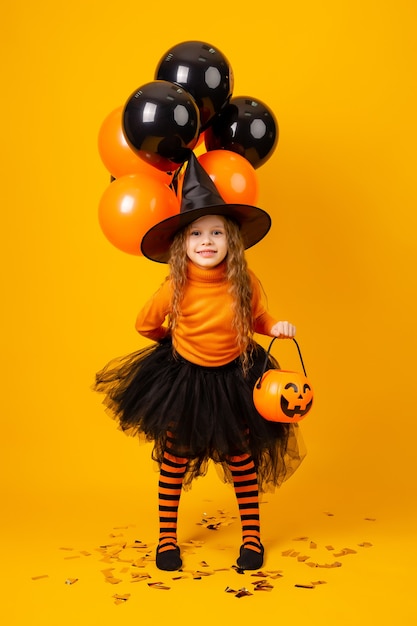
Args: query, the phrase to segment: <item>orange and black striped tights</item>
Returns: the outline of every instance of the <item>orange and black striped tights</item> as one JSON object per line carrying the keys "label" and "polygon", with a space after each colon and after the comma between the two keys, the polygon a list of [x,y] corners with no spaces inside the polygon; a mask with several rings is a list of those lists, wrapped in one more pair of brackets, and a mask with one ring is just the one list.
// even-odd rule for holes
{"label": "orange and black striped tights", "polygon": [[[182,565],[179,547],[177,543],[177,527],[178,509],[181,495],[183,479],[186,471],[188,462],[187,458],[173,455],[170,451],[170,437],[168,437],[167,444],[160,470],[159,489],[158,493],[159,501],[159,516],[160,528],[159,541],[156,557],[156,563],[159,569],[170,571],[180,569]],[[242,543],[237,561],[237,565],[242,569],[254,570],[262,567],[264,550],[260,540],[259,497],[257,475],[252,457],[248,453],[237,456],[231,456],[228,460],[228,465],[231,472],[241,520],[242,532]]]}

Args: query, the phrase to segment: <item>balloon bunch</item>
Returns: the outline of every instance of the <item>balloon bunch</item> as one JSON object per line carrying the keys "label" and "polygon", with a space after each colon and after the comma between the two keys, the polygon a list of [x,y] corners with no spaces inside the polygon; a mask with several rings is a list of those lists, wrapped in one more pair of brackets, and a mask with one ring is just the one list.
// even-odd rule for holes
{"label": "balloon bunch", "polygon": [[140,255],[140,243],[145,232],[155,224],[180,211],[181,169],[191,151],[202,145],[207,150],[197,157],[227,203],[256,204],[258,192],[258,184],[255,170],[267,161],[275,149],[278,139],[278,125],[273,113],[261,100],[250,97],[232,97],[234,82],[232,69],[226,57],[215,47],[200,41],[188,41],[173,46],[164,54],[156,68],[154,80],[144,84],[133,92],[124,104],[110,113],[103,122],[99,131],[98,148],[103,163],[111,175],[112,181],[101,197],[99,205],[99,223],[104,234],[115,247],[130,254]]}

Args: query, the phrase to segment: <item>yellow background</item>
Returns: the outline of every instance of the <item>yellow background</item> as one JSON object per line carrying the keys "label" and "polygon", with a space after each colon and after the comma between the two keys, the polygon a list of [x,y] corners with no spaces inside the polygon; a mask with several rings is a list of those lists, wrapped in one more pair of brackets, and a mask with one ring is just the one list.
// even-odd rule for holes
{"label": "yellow background", "polygon": [[[192,599],[198,601],[189,623],[214,620],[220,610],[225,620],[264,617],[309,624],[415,623],[414,586],[416,547],[415,463],[416,411],[414,406],[416,345],[416,63],[416,2],[363,0],[244,3],[215,0],[202,5],[75,0],[71,3],[16,1],[3,7],[1,23],[2,69],[1,127],[2,405],[2,610],[8,613],[7,624],[70,624],[136,623],[147,610],[174,624],[173,615],[183,615]],[[230,61],[235,75],[234,95],[249,95],[267,102],[279,121],[280,139],[273,157],[257,171],[260,187],[259,203],[274,219],[269,237],[247,254],[251,266],[262,280],[272,313],[295,322],[306,366],[316,394],[314,410],[302,425],[309,455],[293,479],[264,503],[264,535],[270,568],[289,572],[272,592],[237,600],[222,591],[226,584],[243,586],[233,573],[177,585],[169,593],[124,583],[123,590],[103,583],[98,562],[89,569],[81,560],[65,561],[58,548],[93,549],[115,525],[134,524],[137,539],[156,541],[156,474],[149,458],[151,451],[119,433],[90,388],[96,371],[111,358],[145,345],[134,331],[135,314],[163,279],[166,268],[116,250],[104,237],[97,222],[97,206],[110,178],[97,154],[97,133],[104,118],[142,84],[153,79],[156,65],[169,46],[191,39],[206,41],[219,48]],[[280,554],[296,536],[305,534],[342,548],[368,539],[374,546],[346,559],[341,570],[293,571]],[[202,536],[195,523],[207,508],[234,510],[233,493],[209,472],[184,499],[180,541]],[[225,568],[233,563],[241,539],[237,523],[220,534],[205,534],[202,558]],[[298,366],[292,343],[274,347],[283,366]],[[293,587],[312,578],[327,578],[328,584],[311,591]],[[111,595],[119,591],[133,596],[124,606],[114,606]],[[64,585],[67,576],[80,578],[76,585]],[[33,582],[31,577],[48,573],[49,578]]]}

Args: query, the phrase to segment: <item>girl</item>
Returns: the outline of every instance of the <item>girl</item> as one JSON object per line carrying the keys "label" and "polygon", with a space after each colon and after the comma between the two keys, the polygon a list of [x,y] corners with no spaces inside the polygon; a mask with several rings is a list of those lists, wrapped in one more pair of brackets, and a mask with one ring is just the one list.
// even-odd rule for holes
{"label": "girl", "polygon": [[[259,569],[263,564],[264,548],[261,542],[258,492],[278,485],[295,471],[302,459],[299,451],[297,425],[267,422],[255,409],[252,398],[253,388],[263,369],[266,353],[253,339],[254,332],[281,338],[294,338],[295,328],[290,322],[278,321],[267,312],[262,303],[260,283],[246,265],[244,250],[258,242],[268,231],[271,223],[268,214],[256,207],[224,203],[211,179],[191,154],[184,176],[180,213],[159,223],[146,233],[141,244],[142,253],[151,260],[170,263],[170,275],[138,315],[136,325],[137,332],[157,343],[149,347],[112,362],[97,375],[95,389],[106,394],[106,404],[125,432],[154,441],[153,457],[159,464],[159,541],[156,553],[156,565],[163,570],[176,570],[182,566],[177,537],[177,514],[182,488],[189,487],[193,479],[206,473],[209,460],[213,460],[223,471],[224,479],[233,484],[241,517],[242,539],[237,565],[244,570]],[[279,367],[269,356],[268,367]]]}

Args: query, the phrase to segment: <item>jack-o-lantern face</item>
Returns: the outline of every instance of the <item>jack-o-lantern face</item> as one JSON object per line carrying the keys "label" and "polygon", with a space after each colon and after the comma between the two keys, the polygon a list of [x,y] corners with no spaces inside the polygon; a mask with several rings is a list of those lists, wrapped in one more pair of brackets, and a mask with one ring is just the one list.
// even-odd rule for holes
{"label": "jack-o-lantern face", "polygon": [[288,382],[281,393],[281,400],[280,400],[282,412],[289,418],[294,418],[294,416],[299,416],[303,417],[311,408],[313,399],[311,387],[308,382],[298,381],[296,382]]}
{"label": "jack-o-lantern face", "polygon": [[283,370],[271,369],[266,372],[256,383],[253,393],[254,404],[259,413],[266,419],[270,421],[283,422],[297,422],[303,419],[311,409],[313,401],[313,390],[306,376],[301,373]]}

